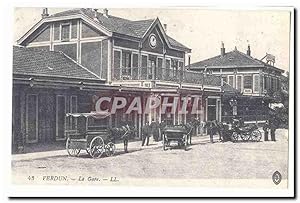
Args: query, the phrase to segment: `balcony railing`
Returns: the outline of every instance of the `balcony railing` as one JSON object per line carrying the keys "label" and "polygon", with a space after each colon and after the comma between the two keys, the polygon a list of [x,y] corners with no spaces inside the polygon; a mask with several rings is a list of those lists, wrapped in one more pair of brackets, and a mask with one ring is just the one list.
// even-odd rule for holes
{"label": "balcony railing", "polygon": [[156,70],[145,67],[137,68],[138,67],[135,67],[131,68],[115,68],[113,72],[113,80],[153,80],[166,81],[180,83],[187,83],[191,84],[219,86],[221,85],[221,78],[218,76],[207,74],[202,73],[202,72],[183,70],[176,70],[163,68],[157,69]]}

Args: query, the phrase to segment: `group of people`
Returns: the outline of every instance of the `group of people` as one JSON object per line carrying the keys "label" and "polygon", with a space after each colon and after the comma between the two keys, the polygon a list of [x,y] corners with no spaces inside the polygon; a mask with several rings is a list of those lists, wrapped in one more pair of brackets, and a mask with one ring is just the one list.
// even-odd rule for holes
{"label": "group of people", "polygon": [[146,143],[147,147],[149,144],[149,140],[152,135],[155,142],[161,141],[160,140],[160,132],[159,134],[160,128],[160,124],[157,122],[153,120],[152,119],[151,125],[148,120],[142,128],[142,145],[143,147]]}
{"label": "group of people", "polygon": [[[160,133],[160,129],[164,122],[160,123],[156,122],[157,121],[152,120],[152,122],[147,121],[143,127],[142,128],[142,146],[147,145],[148,147],[149,143],[149,139],[152,135],[154,141],[157,142],[161,140]],[[209,135],[211,144],[212,143],[214,143],[213,135],[218,134],[220,140],[225,141],[227,140],[222,129],[222,125],[215,120],[211,121],[207,121],[203,127],[207,129],[207,134]],[[271,137],[271,141],[276,141],[275,136],[275,132],[279,125],[279,120],[274,117],[271,116],[267,121],[263,128],[264,132],[264,141],[269,141],[269,130]],[[243,123],[241,119],[242,124],[243,126]]]}
{"label": "group of people", "polygon": [[[223,126],[222,128],[222,123],[219,123],[215,120],[211,121],[207,121],[204,126],[207,130],[207,134],[209,135],[211,144],[212,143],[215,143],[214,142],[213,138],[215,134],[218,134],[220,140],[224,141],[228,140],[228,137],[225,136]],[[264,141],[269,141],[269,133],[270,131],[270,135],[271,141],[276,141],[275,134],[276,129],[278,129],[280,124],[280,121],[274,116],[270,116],[263,127],[264,133]],[[243,121],[243,119],[239,118],[240,126],[244,126],[245,125]]]}

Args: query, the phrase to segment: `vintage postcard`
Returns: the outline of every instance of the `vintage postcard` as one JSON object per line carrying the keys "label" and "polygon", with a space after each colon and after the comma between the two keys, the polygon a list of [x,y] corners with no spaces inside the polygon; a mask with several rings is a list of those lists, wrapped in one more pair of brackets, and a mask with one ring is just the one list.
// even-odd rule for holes
{"label": "vintage postcard", "polygon": [[[292,197],[294,193],[294,129],[293,73],[294,9],[290,8],[224,9],[193,7],[131,8],[97,8],[14,7],[14,43],[11,47],[12,53],[12,74],[11,161],[11,187],[24,188],[31,195],[28,185],[38,191],[47,186],[48,192],[36,193],[36,197],[48,194],[63,196],[152,196],[203,196],[207,197],[228,196],[236,197],[245,196]],[[27,196],[18,189],[16,196]],[[64,187],[65,194],[54,193]],[[115,193],[126,188],[128,193]],[[158,190],[167,192],[158,195]],[[193,195],[182,191],[192,191]]]}

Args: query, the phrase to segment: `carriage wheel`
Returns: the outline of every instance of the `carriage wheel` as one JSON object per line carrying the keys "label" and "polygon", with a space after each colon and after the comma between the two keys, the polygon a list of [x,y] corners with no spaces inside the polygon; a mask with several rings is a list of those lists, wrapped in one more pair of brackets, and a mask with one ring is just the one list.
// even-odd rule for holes
{"label": "carriage wheel", "polygon": [[66,148],[69,155],[73,157],[78,156],[81,150],[77,148],[70,148],[70,143],[71,141],[69,137],[66,142]]}
{"label": "carriage wheel", "polygon": [[238,141],[238,138],[239,136],[237,132],[233,132],[231,136],[231,141],[234,142]]}
{"label": "carriage wheel", "polygon": [[114,155],[115,153],[116,147],[114,143],[113,142],[109,142],[106,146],[105,144],[105,152],[108,157],[109,155],[109,157]]}
{"label": "carriage wheel", "polygon": [[105,145],[103,139],[99,136],[95,136],[97,137],[94,137],[90,143],[90,149],[89,147],[90,151],[89,149],[90,153],[90,156],[94,158],[100,158],[104,152],[105,151],[105,147],[104,147]]}
{"label": "carriage wheel", "polygon": [[165,135],[163,135],[163,140],[162,138],[163,142],[163,149],[165,152],[166,148],[166,145],[167,143],[165,139]]}
{"label": "carriage wheel", "polygon": [[184,142],[184,150],[187,151],[188,141],[188,136],[186,134]]}
{"label": "carriage wheel", "polygon": [[262,136],[261,132],[258,130],[254,130],[251,134],[251,140],[254,141],[259,142],[261,140]]}
{"label": "carriage wheel", "polygon": [[241,137],[243,141],[248,141],[251,135],[249,132],[245,132],[247,133],[241,133]]}
{"label": "carriage wheel", "polygon": [[90,149],[88,147],[86,150],[87,154],[90,154]]}

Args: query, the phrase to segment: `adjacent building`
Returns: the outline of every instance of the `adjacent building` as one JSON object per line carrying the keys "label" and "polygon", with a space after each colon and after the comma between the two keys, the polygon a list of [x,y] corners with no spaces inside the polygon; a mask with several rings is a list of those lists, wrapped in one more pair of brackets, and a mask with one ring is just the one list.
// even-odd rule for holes
{"label": "adjacent building", "polygon": [[[191,64],[187,67],[189,70],[201,72],[208,72],[214,75],[220,76],[222,79],[223,92],[222,103],[222,120],[226,121],[237,115],[242,117],[247,121],[261,121],[266,119],[269,104],[272,100],[274,93],[281,90],[282,76],[283,70],[274,66],[275,62],[275,57],[270,54],[266,54],[266,56],[259,60],[251,56],[251,49],[249,44],[247,49],[244,53],[236,49],[226,53],[223,41],[221,47],[220,54],[214,57]],[[228,90],[231,94],[226,94]]]}

